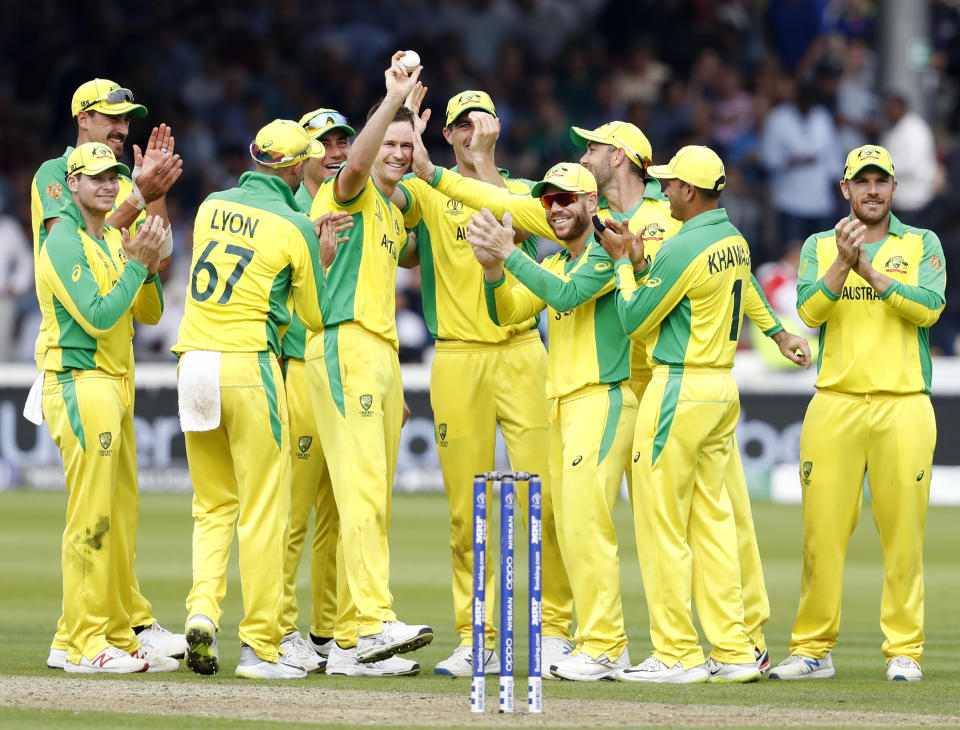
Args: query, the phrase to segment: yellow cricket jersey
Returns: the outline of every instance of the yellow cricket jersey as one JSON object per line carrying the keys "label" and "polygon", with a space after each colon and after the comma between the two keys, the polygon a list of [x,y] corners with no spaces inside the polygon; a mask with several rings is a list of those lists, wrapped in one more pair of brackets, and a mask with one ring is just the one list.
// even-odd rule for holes
{"label": "yellow cricket jersey", "polygon": [[549,339],[547,397],[552,398],[564,397],[588,385],[617,383],[629,377],[629,343],[618,319],[613,289],[613,261],[591,236],[583,253],[573,260],[566,248],[538,264],[518,249],[510,253],[503,265],[521,282],[510,287],[504,278],[495,283],[484,282],[488,314],[497,323],[524,322],[547,306]]}
{"label": "yellow cricket jersey", "polygon": [[61,219],[51,229],[37,257],[37,293],[42,315],[41,329],[37,344],[37,365],[40,370],[99,369],[114,375],[126,375],[133,367],[132,349],[133,319],[148,324],[157,324],[163,311],[162,289],[158,275],[148,278],[148,269],[138,262],[127,259],[123,250],[121,233],[107,224],[102,241],[89,235],[79,209],[68,199],[60,205],[56,215]]}
{"label": "yellow cricket jersey", "polygon": [[257,172],[246,172],[240,178],[238,187],[210,195],[200,206],[195,221],[190,283],[187,288],[184,315],[173,351],[210,350],[225,352],[259,352],[269,350],[279,355],[281,338],[291,320],[290,293],[300,318],[311,328],[322,327],[321,298],[325,293],[324,278],[320,263],[318,241],[312,222],[301,212],[288,185],[277,176]]}
{"label": "yellow cricket jersey", "polygon": [[893,279],[894,283],[881,295],[853,270],[849,272],[839,296],[829,291],[822,278],[837,256],[835,233],[831,230],[809,236],[803,246],[797,286],[799,315],[807,325],[820,328],[817,387],[849,393],[929,393],[932,373],[928,330],[937,320],[944,307],[946,274],[942,247],[938,237],[931,231],[904,225],[891,214],[888,236],[881,241],[862,245],[873,267]]}
{"label": "yellow cricket jersey", "polygon": [[748,245],[721,208],[703,213],[685,222],[678,233],[658,251],[656,258],[640,274],[639,283],[629,260],[616,261],[617,294],[616,305],[624,329],[631,337],[644,339],[648,358],[655,365],[732,368],[742,319],[743,294],[750,285],[750,254]]}
{"label": "yellow cricket jersey", "polygon": [[332,178],[321,186],[311,208],[310,217],[314,219],[329,211],[346,211],[353,216],[353,227],[346,232],[348,240],[339,245],[336,256],[327,273],[329,306],[324,310],[323,326],[331,326],[346,322],[354,321],[370,332],[390,342],[394,349],[398,349],[395,309],[396,270],[399,256],[406,244],[407,236],[400,210],[378,190],[372,179],[368,179],[362,191],[351,201],[341,202],[336,199],[336,187]]}
{"label": "yellow cricket jersey", "polygon": [[[62,156],[47,161],[42,164],[33,178],[31,186],[31,223],[33,231],[34,256],[35,260],[48,235],[44,223],[47,219],[60,217],[60,208],[65,204],[72,205],[71,194],[66,184],[67,160],[74,147],[67,147]],[[133,188],[132,179],[122,174],[118,174],[120,186],[118,194],[113,206],[114,210],[129,196]],[[135,233],[135,228],[141,224],[146,216],[146,211],[141,211],[130,233],[132,237]]]}
{"label": "yellow cricket jersey", "polygon": [[[437,166],[431,185],[451,198],[476,208],[486,207],[498,218],[508,211],[513,215],[513,226],[560,243],[547,222],[546,212],[539,200],[527,194],[517,194],[474,179],[466,178],[453,171]],[[646,256],[652,261],[665,241],[677,233],[682,224],[670,215],[669,203],[662,194],[659,181],[653,180],[646,184],[643,201],[630,212],[614,213],[605,199],[598,200],[598,216],[603,220],[610,218],[620,221],[628,221],[628,228],[644,242]],[[784,329],[752,274],[742,296],[743,312],[769,337]],[[631,338],[631,378],[644,379],[652,364],[645,351],[644,338]]]}
{"label": "yellow cricket jersey", "polygon": [[[304,359],[306,347],[307,330],[296,313],[291,295],[290,307],[294,309],[289,326],[281,341],[281,350],[284,358]],[[306,187],[302,182],[294,197],[299,208],[304,214],[309,214],[313,199]]]}
{"label": "yellow cricket jersey", "polygon": [[[435,339],[489,343],[501,343],[518,333],[536,328],[536,319],[497,326],[487,315],[481,269],[466,238],[467,223],[478,208],[446,195],[414,176],[409,176],[399,185],[409,201],[403,211],[405,226],[415,232],[421,270],[423,311],[428,328]],[[527,195],[532,187],[530,181],[508,178],[502,170],[507,187],[503,191]],[[523,252],[535,261],[537,252],[535,236],[531,236],[519,246]],[[517,282],[513,274],[507,272],[507,285],[511,287]]]}

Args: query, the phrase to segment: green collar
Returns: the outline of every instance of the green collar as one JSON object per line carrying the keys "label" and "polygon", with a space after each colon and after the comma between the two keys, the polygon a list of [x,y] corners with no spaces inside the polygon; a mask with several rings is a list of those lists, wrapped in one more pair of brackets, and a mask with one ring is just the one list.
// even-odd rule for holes
{"label": "green collar", "polygon": [[257,192],[280,199],[295,212],[302,212],[295,198],[294,193],[285,181],[274,175],[252,171],[241,174],[239,181],[239,187],[253,192]]}
{"label": "green collar", "polygon": [[695,216],[682,224],[681,228],[679,232],[683,232],[702,227],[728,222],[728,217],[724,208],[718,208],[716,209],[707,211]]}

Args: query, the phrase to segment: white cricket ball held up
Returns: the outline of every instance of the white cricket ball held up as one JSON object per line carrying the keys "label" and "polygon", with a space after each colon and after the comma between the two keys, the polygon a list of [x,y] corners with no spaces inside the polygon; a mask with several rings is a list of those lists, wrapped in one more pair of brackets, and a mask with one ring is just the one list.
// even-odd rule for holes
{"label": "white cricket ball held up", "polygon": [[417,67],[421,62],[419,54],[413,50],[406,50],[404,55],[400,60],[401,64],[409,71],[411,71]]}

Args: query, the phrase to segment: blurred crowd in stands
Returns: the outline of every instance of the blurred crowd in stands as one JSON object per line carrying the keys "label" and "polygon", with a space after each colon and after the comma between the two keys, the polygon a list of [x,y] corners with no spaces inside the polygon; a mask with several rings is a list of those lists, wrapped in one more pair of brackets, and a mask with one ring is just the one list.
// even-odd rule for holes
{"label": "blurred crowd in stands", "polygon": [[[134,121],[127,145],[144,142],[152,124],[169,123],[184,161],[184,174],[168,198],[178,248],[165,285],[167,306],[162,324],[137,334],[139,356],[165,358],[176,334],[189,267],[192,217],[200,201],[211,191],[231,187],[250,164],[247,146],[261,124],[278,117],[296,119],[315,107],[338,108],[358,129],[383,89],[383,70],[392,51],[410,48],[421,53],[428,105],[435,114],[426,139],[438,163],[453,159],[439,129],[447,98],[464,89],[483,88],[494,97],[502,127],[497,162],[516,176],[538,179],[553,162],[580,157],[569,136],[570,125],[592,128],[615,118],[633,122],[651,138],[656,162],[665,162],[679,146],[693,143],[714,146],[727,163],[728,185],[720,201],[751,244],[756,273],[788,315],[799,247],[809,234],[832,227],[845,210],[837,185],[846,151],[871,140],[888,146],[895,161],[899,183],[894,209],[903,222],[933,229],[940,235],[948,264],[947,310],[930,336],[936,353],[960,355],[960,200],[960,0],[930,0],[929,109],[911,109],[904,89],[882,88],[879,78],[878,2],[870,0],[355,0],[245,0],[224,4],[179,0],[149,4],[96,0],[67,4],[41,0],[16,22],[0,25],[0,299],[0,360],[30,360],[39,319],[33,287],[28,190],[35,169],[77,139],[68,110],[74,88],[96,75],[127,85],[150,110],[146,122]],[[403,361],[429,359],[430,339],[420,315],[419,272],[400,272],[397,299]]]}

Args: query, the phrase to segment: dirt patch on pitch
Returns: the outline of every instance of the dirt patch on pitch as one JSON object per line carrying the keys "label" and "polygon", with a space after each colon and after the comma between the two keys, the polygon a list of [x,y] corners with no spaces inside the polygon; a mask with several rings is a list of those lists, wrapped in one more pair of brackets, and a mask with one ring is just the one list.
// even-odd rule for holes
{"label": "dirt patch on pitch", "polygon": [[960,717],[873,712],[790,709],[748,706],[672,705],[660,703],[550,699],[544,715],[496,715],[496,697],[488,697],[487,715],[471,715],[468,711],[468,696],[376,690],[341,690],[283,685],[231,684],[207,684],[83,677],[55,677],[4,676],[0,678],[0,706],[81,711],[139,712],[154,715],[207,717],[286,722],[303,722],[315,718],[326,723],[384,726],[470,726],[541,727],[554,726],[593,727],[635,725],[708,726],[712,727],[770,725],[773,717],[777,726],[845,726],[960,725]]}

